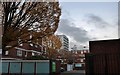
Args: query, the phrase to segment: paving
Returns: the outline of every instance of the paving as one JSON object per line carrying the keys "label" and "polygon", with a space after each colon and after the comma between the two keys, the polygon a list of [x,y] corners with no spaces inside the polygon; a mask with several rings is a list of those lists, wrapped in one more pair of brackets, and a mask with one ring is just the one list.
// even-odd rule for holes
{"label": "paving", "polygon": [[74,71],[70,71],[62,72],[61,75],[85,75],[85,71],[83,70],[72,70]]}

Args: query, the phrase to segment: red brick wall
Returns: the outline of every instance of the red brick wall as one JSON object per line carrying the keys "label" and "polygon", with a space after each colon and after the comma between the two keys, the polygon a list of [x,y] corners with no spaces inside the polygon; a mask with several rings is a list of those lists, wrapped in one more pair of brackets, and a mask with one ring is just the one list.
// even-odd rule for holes
{"label": "red brick wall", "polygon": [[15,48],[13,48],[8,51],[8,53],[9,51],[8,56],[15,58],[18,57],[16,55],[17,53]]}
{"label": "red brick wall", "polygon": [[[17,50],[14,48],[13,48],[9,50],[8,56],[14,58],[22,58],[20,59],[25,58],[25,56],[26,52],[24,51],[22,51],[22,56],[17,56]],[[31,57],[32,56],[32,52],[27,52],[27,57]]]}

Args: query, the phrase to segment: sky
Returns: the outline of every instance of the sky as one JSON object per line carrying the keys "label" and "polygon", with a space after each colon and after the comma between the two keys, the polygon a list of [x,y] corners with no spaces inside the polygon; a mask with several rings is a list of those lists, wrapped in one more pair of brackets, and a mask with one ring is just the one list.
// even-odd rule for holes
{"label": "sky", "polygon": [[[118,1],[120,0],[58,0],[60,1],[60,5],[62,12],[62,16],[61,14],[59,26],[57,30],[56,34],[63,34],[65,35],[69,38],[70,42],[70,49],[75,45],[77,45],[78,49],[83,49],[83,46],[89,46],[89,41],[99,40],[114,39],[118,38],[118,6]],[[0,41],[1,43],[1,38]]]}
{"label": "sky", "polygon": [[119,2],[119,0],[59,0],[59,2]]}
{"label": "sky", "polygon": [[59,26],[57,30],[56,34],[62,34],[66,35],[69,39],[70,45],[70,49],[75,45],[77,45],[77,49],[83,49],[83,46],[89,46],[89,41],[99,40],[116,39],[118,38],[118,2],[60,2],[60,6],[62,11],[62,16],[61,14]]}

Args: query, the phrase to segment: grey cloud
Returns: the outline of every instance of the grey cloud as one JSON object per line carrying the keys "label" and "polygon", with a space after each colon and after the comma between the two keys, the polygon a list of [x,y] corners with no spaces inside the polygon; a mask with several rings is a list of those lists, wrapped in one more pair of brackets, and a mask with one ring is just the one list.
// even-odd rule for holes
{"label": "grey cloud", "polygon": [[104,38],[108,38],[110,36],[104,36]]}
{"label": "grey cloud", "polygon": [[[120,39],[120,13],[118,16],[118,36]],[[119,10],[119,12],[120,12],[120,11]]]}
{"label": "grey cloud", "polygon": [[76,43],[75,42],[71,42],[70,40],[70,46],[69,44],[70,47],[70,51],[72,49],[75,44],[76,46]]}
{"label": "grey cloud", "polygon": [[76,42],[83,43],[88,42],[90,39],[88,35],[87,36],[87,31],[83,29],[75,27],[74,25],[75,24],[70,21],[71,20],[65,19],[61,19],[60,22],[60,24],[58,28],[58,32],[64,33],[64,34],[69,36],[73,38]]}
{"label": "grey cloud", "polygon": [[120,39],[120,2],[118,2],[118,36]]}
{"label": "grey cloud", "polygon": [[95,37],[91,38],[94,40],[97,40],[97,38]]}
{"label": "grey cloud", "polygon": [[120,25],[118,25],[118,38],[120,38]]}
{"label": "grey cloud", "polygon": [[89,24],[92,24],[99,28],[105,28],[107,24],[108,26],[109,24],[100,17],[93,14],[87,14],[86,17],[88,18],[87,21]]}
{"label": "grey cloud", "polygon": [[76,44],[77,49],[81,49],[83,46],[84,45],[77,44],[74,42],[70,42],[70,50],[72,50]]}

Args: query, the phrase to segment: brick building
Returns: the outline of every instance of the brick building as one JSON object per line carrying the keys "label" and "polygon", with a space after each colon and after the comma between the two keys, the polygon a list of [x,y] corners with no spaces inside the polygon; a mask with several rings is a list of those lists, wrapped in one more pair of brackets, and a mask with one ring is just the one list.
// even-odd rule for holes
{"label": "brick building", "polygon": [[85,69],[85,54],[90,52],[88,51],[90,50],[72,50],[72,52],[71,50],[72,54],[74,65],[74,69]]}
{"label": "brick building", "polygon": [[[46,54],[46,47],[43,47],[39,45],[34,44],[30,43],[32,44],[24,43],[22,44],[19,45],[19,46],[12,48],[8,51],[7,50],[5,56],[9,57],[14,58],[22,59],[27,58],[34,56],[39,56],[45,54]],[[9,47],[11,46],[6,46]]]}

